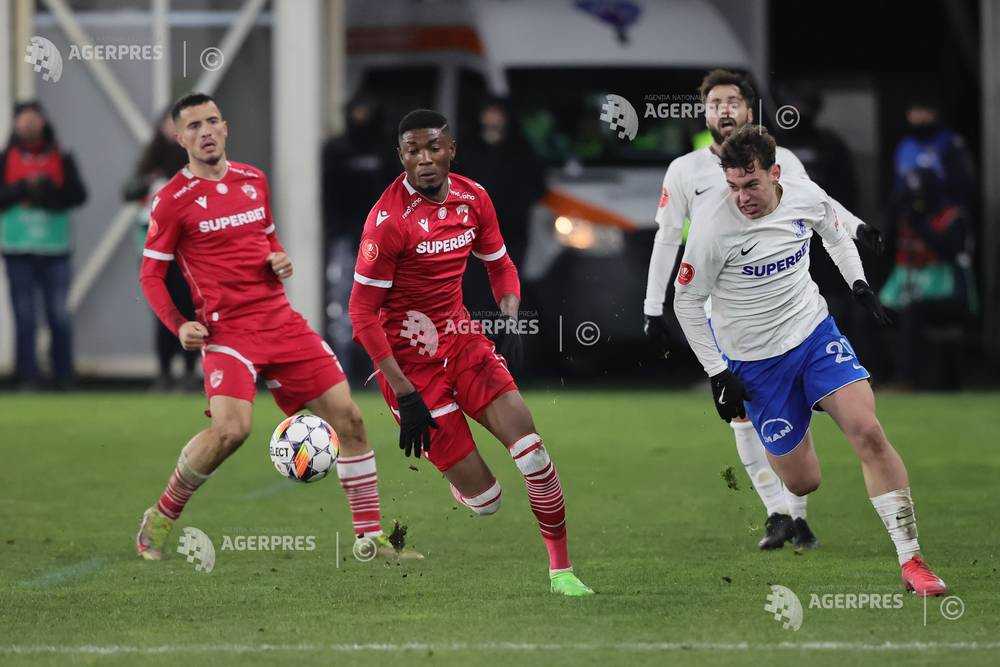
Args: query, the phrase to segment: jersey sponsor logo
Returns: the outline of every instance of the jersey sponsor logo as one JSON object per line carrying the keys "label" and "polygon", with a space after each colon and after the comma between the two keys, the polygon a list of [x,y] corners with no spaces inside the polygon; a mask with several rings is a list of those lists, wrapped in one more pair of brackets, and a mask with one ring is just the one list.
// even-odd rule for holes
{"label": "jersey sponsor logo", "polygon": [[177,199],[193,189],[200,182],[199,179],[192,179],[189,183],[179,190],[172,195],[173,199]]}
{"label": "jersey sponsor logo", "polygon": [[471,228],[459,235],[448,239],[442,240],[423,241],[416,245],[416,253],[421,254],[436,254],[444,252],[449,252],[470,245],[475,238],[476,234],[476,230]]}
{"label": "jersey sponsor logo", "polygon": [[788,420],[781,418],[765,420],[761,426],[761,434],[765,443],[773,443],[785,437],[794,430],[793,426]]}
{"label": "jersey sponsor logo", "polygon": [[369,263],[374,262],[378,256],[379,252],[379,248],[376,242],[371,239],[365,239],[361,245],[361,255]]}
{"label": "jersey sponsor logo", "polygon": [[658,204],[658,208],[664,208],[668,204],[669,200],[669,192],[666,186],[661,187],[661,195]]}
{"label": "jersey sponsor logo", "polygon": [[196,198],[196,203],[204,209],[207,209],[207,196],[201,196]]}
{"label": "jersey sponsor logo", "polygon": [[759,241],[753,244],[750,248],[746,249],[741,248],[741,255],[746,255],[750,253],[759,243]]}
{"label": "jersey sponsor logo", "polygon": [[380,210],[377,215],[375,225],[377,227],[381,225],[384,221],[390,217],[388,211]]}
{"label": "jersey sponsor logo", "polygon": [[228,186],[224,183],[217,183],[216,187],[216,191],[220,194],[227,194],[228,192]]}
{"label": "jersey sponsor logo", "polygon": [[237,227],[247,224],[261,221],[265,219],[265,208],[262,206],[235,214],[198,222],[199,231],[203,233],[222,230],[228,227]]}
{"label": "jersey sponsor logo", "polygon": [[[459,198],[464,200],[471,201],[476,200],[476,196],[472,193],[466,192],[457,192],[453,194]],[[477,184],[476,185],[478,188],[483,189],[481,185]]]}
{"label": "jersey sponsor logo", "polygon": [[418,224],[425,232],[429,232],[429,222],[428,218],[421,218],[418,222]]}
{"label": "jersey sponsor logo", "polygon": [[806,240],[795,254],[774,262],[769,263],[756,266],[743,266],[741,271],[744,276],[759,278],[782,272],[793,267],[801,261],[809,253],[809,240]]}
{"label": "jersey sponsor logo", "polygon": [[443,220],[447,217],[447,211],[446,207],[443,206],[438,209],[437,214],[438,219]]}
{"label": "jersey sponsor logo", "polygon": [[683,286],[687,285],[691,282],[695,274],[695,269],[690,263],[682,262],[678,270],[677,283]]}
{"label": "jersey sponsor logo", "polygon": [[798,219],[792,222],[794,232],[797,237],[801,237],[805,235],[807,231],[805,221],[805,219]]}
{"label": "jersey sponsor logo", "polygon": [[220,369],[216,369],[211,373],[210,378],[210,384],[213,389],[218,388],[221,384],[223,380],[224,376],[224,372]]}
{"label": "jersey sponsor logo", "polygon": [[404,219],[412,212],[421,201],[421,197],[417,197],[412,200],[404,211],[401,217]]}
{"label": "jersey sponsor logo", "polygon": [[257,200],[257,190],[253,185],[249,184],[245,184],[242,186],[242,190],[246,196],[252,200]]}
{"label": "jersey sponsor logo", "polygon": [[231,163],[228,164],[228,169],[234,172],[250,178],[262,178],[261,174],[256,172],[252,170],[241,169],[236,167]]}

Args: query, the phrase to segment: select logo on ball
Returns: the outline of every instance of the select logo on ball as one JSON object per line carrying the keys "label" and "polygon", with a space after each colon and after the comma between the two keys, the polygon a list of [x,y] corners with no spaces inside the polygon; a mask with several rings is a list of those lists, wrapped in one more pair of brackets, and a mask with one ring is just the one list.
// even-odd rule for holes
{"label": "select logo on ball", "polygon": [[682,285],[688,285],[692,280],[695,274],[695,270],[693,266],[686,262],[682,262],[679,268],[677,279],[678,284]]}

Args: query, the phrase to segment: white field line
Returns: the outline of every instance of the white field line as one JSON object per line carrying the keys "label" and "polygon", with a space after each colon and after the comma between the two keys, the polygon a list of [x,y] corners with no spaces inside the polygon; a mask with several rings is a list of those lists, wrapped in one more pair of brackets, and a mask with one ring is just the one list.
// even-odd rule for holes
{"label": "white field line", "polygon": [[893,642],[875,643],[853,642],[805,642],[782,642],[770,644],[689,642],[578,644],[493,642],[479,643],[386,643],[336,644],[186,644],[153,646],[95,645],[64,646],[58,645],[12,645],[0,646],[0,654],[114,655],[123,654],[147,655],[181,653],[214,653],[231,654],[269,652],[289,652],[394,653],[411,651],[458,652],[466,651],[477,652],[503,651],[512,652],[593,651],[642,652],[709,651],[752,652],[794,651],[871,652],[964,651],[1000,651],[1000,642]]}

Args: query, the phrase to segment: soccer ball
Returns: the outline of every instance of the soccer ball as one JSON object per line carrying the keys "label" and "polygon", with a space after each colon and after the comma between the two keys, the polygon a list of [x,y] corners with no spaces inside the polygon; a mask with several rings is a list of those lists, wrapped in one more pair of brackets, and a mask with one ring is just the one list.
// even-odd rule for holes
{"label": "soccer ball", "polygon": [[314,415],[302,414],[289,417],[282,421],[273,432],[269,447],[270,458],[278,472],[289,479],[301,482],[315,482],[326,476],[338,458],[339,450],[339,440],[333,428],[321,418]]}

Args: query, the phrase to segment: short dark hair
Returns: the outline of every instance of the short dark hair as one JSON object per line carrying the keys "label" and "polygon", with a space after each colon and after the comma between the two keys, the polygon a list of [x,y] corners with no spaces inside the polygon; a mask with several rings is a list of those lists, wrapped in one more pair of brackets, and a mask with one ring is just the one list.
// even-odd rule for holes
{"label": "short dark hair", "polygon": [[170,113],[172,118],[175,122],[179,120],[181,112],[185,109],[190,107],[199,106],[208,103],[217,103],[214,98],[207,94],[196,92],[187,94],[179,99],[172,105]]}
{"label": "short dark hair", "polygon": [[740,128],[732,134],[723,142],[720,152],[720,160],[723,169],[742,169],[746,172],[753,172],[755,159],[766,170],[770,169],[775,163],[776,144],[773,138],[762,126],[747,124]]}
{"label": "short dark hair", "polygon": [[448,126],[448,120],[442,113],[429,109],[416,109],[406,114],[399,123],[397,136],[401,137],[405,132],[416,129],[427,129],[431,128],[445,130]]}
{"label": "short dark hair", "polygon": [[738,88],[747,105],[752,109],[756,107],[757,97],[755,90],[747,76],[727,69],[717,68],[708,72],[700,84],[699,92],[702,103],[706,100],[708,94],[714,87],[722,85],[732,85]]}

